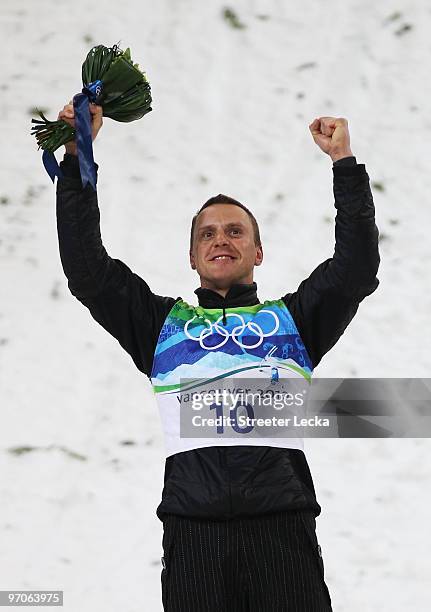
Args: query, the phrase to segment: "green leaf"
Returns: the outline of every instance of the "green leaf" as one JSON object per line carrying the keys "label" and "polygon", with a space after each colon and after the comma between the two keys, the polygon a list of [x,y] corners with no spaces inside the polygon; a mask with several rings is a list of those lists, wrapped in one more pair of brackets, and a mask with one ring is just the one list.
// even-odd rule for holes
{"label": "green leaf", "polygon": [[[139,69],[139,64],[134,64],[131,57],[131,51],[129,47],[123,52],[117,44],[110,47],[99,45],[93,46],[88,53],[82,65],[81,73],[83,86],[87,85],[99,79],[103,82],[103,88],[102,93],[97,102],[103,107],[103,115],[120,122],[129,122],[139,119],[152,110],[151,88],[145,73]],[[76,130],[65,121],[49,121],[40,110],[35,109],[42,120],[32,119],[32,133],[36,138],[39,148],[53,152],[61,146],[74,139]]]}

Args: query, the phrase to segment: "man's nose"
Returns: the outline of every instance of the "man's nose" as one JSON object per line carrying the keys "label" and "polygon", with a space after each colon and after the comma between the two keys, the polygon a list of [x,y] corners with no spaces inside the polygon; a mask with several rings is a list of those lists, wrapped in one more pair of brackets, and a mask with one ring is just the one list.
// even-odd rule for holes
{"label": "man's nose", "polygon": [[218,245],[216,246],[228,244],[228,241],[226,235],[224,231],[220,230],[221,231],[216,232],[214,239],[214,245]]}

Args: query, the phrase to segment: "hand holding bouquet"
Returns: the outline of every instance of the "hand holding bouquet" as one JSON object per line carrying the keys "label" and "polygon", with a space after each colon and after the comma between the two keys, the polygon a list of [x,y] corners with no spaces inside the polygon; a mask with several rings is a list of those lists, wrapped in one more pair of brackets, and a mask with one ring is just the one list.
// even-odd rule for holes
{"label": "hand holding bouquet", "polygon": [[[90,103],[89,108],[91,119],[91,129],[92,141],[94,141],[100,130],[103,124],[103,108],[92,103]],[[75,128],[75,116],[73,104],[72,100],[66,105],[65,105],[58,115],[58,121],[62,120],[66,123]],[[77,155],[77,145],[75,139],[65,143],[66,152],[73,155]]]}
{"label": "hand holding bouquet", "polygon": [[[89,182],[95,190],[96,180],[92,148],[92,141],[102,125],[102,115],[123,122],[129,122],[140,118],[152,110],[150,87],[145,74],[140,70],[138,65],[132,63],[130,49],[123,52],[116,44],[110,48],[100,45],[92,48],[82,66],[82,76],[83,88],[81,93],[74,96],[72,105],[66,105],[56,121],[50,121],[39,111],[40,120],[33,119],[32,133],[36,136],[37,144],[44,150],[43,161],[46,169],[54,182],[55,176],[61,176],[61,172],[53,154],[61,145],[68,143],[68,151],[77,153],[81,172],[83,187]],[[76,146],[72,143],[75,138]]]}

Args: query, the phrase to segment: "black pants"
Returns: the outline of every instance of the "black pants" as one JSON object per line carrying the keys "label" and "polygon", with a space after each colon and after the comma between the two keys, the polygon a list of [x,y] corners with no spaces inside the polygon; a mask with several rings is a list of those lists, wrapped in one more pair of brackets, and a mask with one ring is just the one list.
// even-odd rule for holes
{"label": "black pants", "polygon": [[284,512],[275,514],[222,521],[195,519],[169,515],[164,520],[162,571],[162,597],[165,612],[327,612],[332,610],[330,596],[324,580],[324,567],[315,530],[316,525],[314,515],[308,512]]}

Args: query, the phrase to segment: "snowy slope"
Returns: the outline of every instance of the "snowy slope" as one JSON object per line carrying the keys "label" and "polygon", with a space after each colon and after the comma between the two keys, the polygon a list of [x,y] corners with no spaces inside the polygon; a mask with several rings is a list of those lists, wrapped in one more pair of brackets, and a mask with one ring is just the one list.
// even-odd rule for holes
{"label": "snowy slope", "polygon": [[[91,45],[121,42],[147,72],[152,86],[154,110],[137,123],[121,125],[107,119],[94,149],[100,167],[98,188],[104,243],[109,252],[144,277],[156,293],[193,300],[198,278],[187,264],[189,224],[194,211],[213,194],[226,193],[248,204],[260,222],[266,260],[255,276],[261,300],[279,297],[297,284],[333,252],[332,162],[313,142],[307,126],[316,116],[343,116],[349,119],[353,152],[366,167],[372,181],[381,239],[380,288],[361,305],[355,320],[316,371],[316,376],[428,376],[430,369],[431,254],[428,157],[431,123],[429,114],[431,5],[425,0],[404,2],[360,0],[236,1],[231,3],[173,0],[90,3],[79,0],[2,0],[0,7],[1,56],[0,115],[3,155],[0,170],[0,358],[1,362],[0,493],[0,589],[64,589],[67,612],[161,611],[160,582],[161,525],[154,513],[161,495],[164,457],[161,432],[151,387],[114,339],[107,335],[68,291],[59,260],[55,219],[55,194],[29,132],[32,106],[45,108],[50,119],[80,88],[80,66]],[[343,440],[309,440],[307,455],[323,511],[317,522],[328,582],[336,612],[428,610],[430,567],[428,537],[430,440]],[[234,8],[244,28],[235,28],[222,16],[225,5]],[[26,446],[35,448],[16,455],[9,449]]]}

